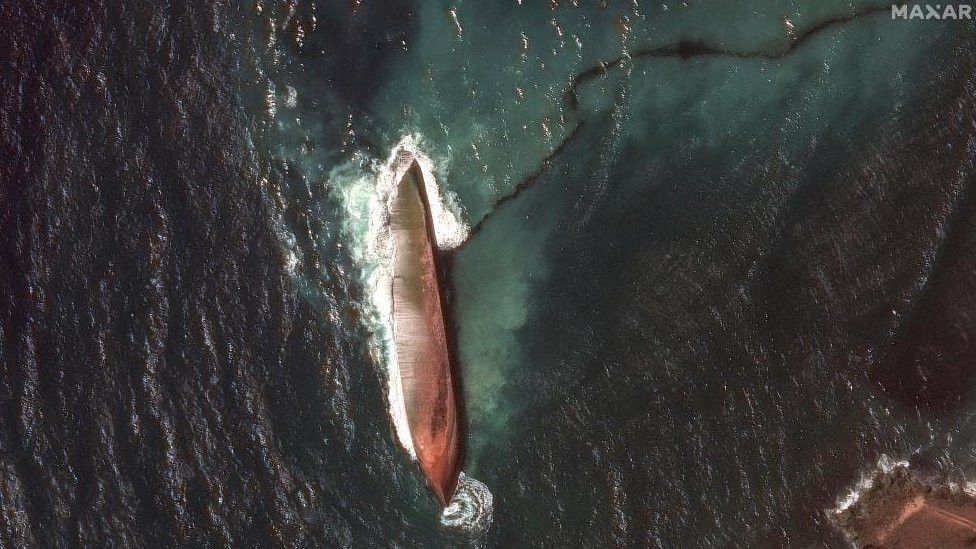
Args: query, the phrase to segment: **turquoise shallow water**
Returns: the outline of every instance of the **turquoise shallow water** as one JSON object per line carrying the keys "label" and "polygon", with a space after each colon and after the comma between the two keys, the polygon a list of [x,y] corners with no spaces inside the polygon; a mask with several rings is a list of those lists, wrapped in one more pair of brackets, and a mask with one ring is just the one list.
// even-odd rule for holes
{"label": "turquoise shallow water", "polygon": [[[11,32],[0,36],[0,163],[0,342],[0,546],[651,547],[843,547],[830,516],[866,473],[903,459],[917,472],[964,484],[974,477],[975,248],[973,24],[965,21],[894,21],[879,2],[725,0],[674,2],[315,0],[139,4],[108,1],[0,3]],[[443,516],[395,431],[387,276],[390,254],[383,216],[399,148],[410,149],[435,181],[440,235],[461,242],[445,249],[467,424],[464,496]]]}
{"label": "turquoise shallow water", "polygon": [[[856,140],[883,117],[898,113],[915,84],[911,79],[926,61],[933,29],[893,23],[875,15],[819,32],[788,58],[748,60],[719,55],[695,59],[638,57],[578,86],[578,108],[574,110],[564,96],[574,76],[602,62],[684,40],[697,40],[733,53],[783,51],[792,41],[783,21],[789,17],[796,33],[834,17],[848,17],[870,6],[824,5],[802,9],[785,5],[739,3],[734,6],[677,6],[650,10],[594,9],[534,10],[528,7],[459,6],[454,10],[459,21],[470,20],[469,31],[458,33],[445,6],[431,6],[422,17],[418,48],[395,68],[391,96],[379,94],[378,109],[403,106],[404,117],[393,116],[393,124],[420,132],[428,141],[429,151],[449,157],[443,175],[446,188],[458,194],[471,224],[480,221],[494,202],[539,168],[541,160],[583,121],[603,128],[586,128],[581,145],[557,159],[574,158],[559,181],[501,212],[471,249],[459,255],[456,277],[466,387],[475,436],[504,426],[520,402],[498,402],[499,388],[536,366],[527,364],[517,342],[536,292],[543,295],[551,267],[545,248],[568,233],[560,247],[567,248],[600,201],[643,192],[648,178],[610,174],[621,167],[633,173],[699,164],[704,170],[691,176],[686,187],[721,182],[722,175],[776,155],[792,165],[822,138]],[[794,174],[787,174],[768,192],[785,196],[799,184]],[[748,31],[733,31],[727,23],[750,14]],[[888,55],[906,44],[919,44],[904,55]],[[625,19],[630,32],[620,32]]]}
{"label": "turquoise shallow water", "polygon": [[[339,147],[279,149],[313,189],[316,181],[338,188],[354,221],[335,223],[336,202],[312,213],[323,225],[309,234],[318,247],[369,246],[371,184],[387,156],[407,134],[426,157],[453,214],[474,232],[449,256],[469,434],[466,471],[486,483],[496,499],[489,545],[785,545],[838,542],[827,512],[881,456],[966,455],[965,444],[947,444],[956,416],[924,416],[891,389],[888,350],[901,331],[899,309],[908,310],[928,278],[961,189],[936,175],[939,142],[952,143],[962,106],[948,112],[967,66],[968,23],[892,21],[885,5],[867,2],[746,2],[578,5],[556,3],[420,2],[408,18],[386,21],[396,30],[369,28],[389,39],[384,63],[368,95],[351,94],[332,129],[311,122],[325,105],[314,62],[283,72],[300,97],[294,109],[275,116],[278,134],[315,142],[331,132]],[[350,272],[369,272],[383,261],[354,249]],[[947,457],[939,467],[962,475],[966,467]],[[385,322],[381,313],[366,323],[377,338]],[[929,210],[911,215],[915,195]]]}

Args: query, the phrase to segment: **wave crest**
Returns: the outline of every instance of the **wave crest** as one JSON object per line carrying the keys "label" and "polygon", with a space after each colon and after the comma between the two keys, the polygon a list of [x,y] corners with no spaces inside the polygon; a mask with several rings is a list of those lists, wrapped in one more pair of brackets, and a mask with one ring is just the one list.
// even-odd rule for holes
{"label": "wave crest", "polygon": [[856,485],[847,492],[843,497],[838,499],[834,508],[829,511],[836,515],[845,511],[857,502],[861,497],[865,493],[872,488],[874,482],[879,472],[886,474],[891,472],[897,468],[909,468],[910,464],[908,460],[902,459],[894,459],[884,454],[882,454],[874,468],[862,473]]}
{"label": "wave crest", "polygon": [[487,533],[493,521],[493,495],[485,484],[460,472],[458,487],[451,502],[443,511],[440,518],[441,525],[447,529],[473,537],[480,537]]}

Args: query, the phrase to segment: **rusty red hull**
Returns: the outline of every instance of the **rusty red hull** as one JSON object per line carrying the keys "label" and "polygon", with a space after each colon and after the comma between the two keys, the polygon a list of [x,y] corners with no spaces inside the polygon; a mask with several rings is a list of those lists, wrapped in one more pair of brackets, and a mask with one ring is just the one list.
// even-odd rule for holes
{"label": "rusty red hull", "polygon": [[441,504],[449,502],[457,486],[461,456],[461,439],[459,398],[455,389],[452,342],[450,336],[436,238],[421,171],[415,162],[401,180],[391,201],[390,221],[394,242],[393,306],[395,351],[400,373],[408,424],[420,467]]}

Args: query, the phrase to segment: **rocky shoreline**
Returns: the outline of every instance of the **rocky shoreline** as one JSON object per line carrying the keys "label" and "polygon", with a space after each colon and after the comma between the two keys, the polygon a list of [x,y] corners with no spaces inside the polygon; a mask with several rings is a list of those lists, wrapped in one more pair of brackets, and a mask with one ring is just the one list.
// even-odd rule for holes
{"label": "rocky shoreline", "polygon": [[877,474],[866,491],[850,506],[836,513],[834,518],[838,526],[858,548],[887,548],[885,549],[936,547],[950,549],[976,546],[976,498],[973,494],[954,485],[923,481],[905,467],[899,467],[890,471]]}

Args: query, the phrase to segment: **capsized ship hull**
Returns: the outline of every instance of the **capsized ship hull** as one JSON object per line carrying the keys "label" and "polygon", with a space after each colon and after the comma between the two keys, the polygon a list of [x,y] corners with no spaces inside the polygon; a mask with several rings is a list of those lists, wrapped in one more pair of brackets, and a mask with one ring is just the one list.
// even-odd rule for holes
{"label": "capsized ship hull", "polygon": [[445,315],[446,307],[434,227],[421,170],[415,161],[399,182],[390,203],[390,225],[394,243],[394,264],[392,288],[395,351],[399,370],[407,421],[419,464],[432,489],[442,504],[449,502],[457,486],[461,455],[461,438],[459,400],[455,390],[452,345]]}

